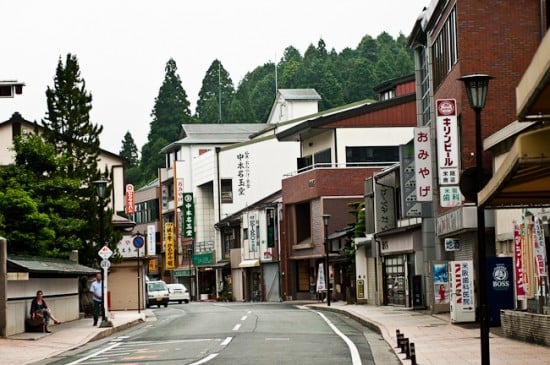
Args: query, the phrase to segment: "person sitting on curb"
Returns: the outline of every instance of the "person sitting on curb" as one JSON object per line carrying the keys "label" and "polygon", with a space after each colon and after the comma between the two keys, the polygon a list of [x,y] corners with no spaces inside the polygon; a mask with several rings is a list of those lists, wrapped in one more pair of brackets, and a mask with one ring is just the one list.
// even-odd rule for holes
{"label": "person sitting on curb", "polygon": [[52,333],[48,328],[49,319],[51,318],[56,325],[62,323],[56,319],[51,312],[43,298],[43,292],[39,289],[36,294],[36,297],[32,300],[31,305],[30,313],[32,319],[43,319],[43,328],[46,333]]}

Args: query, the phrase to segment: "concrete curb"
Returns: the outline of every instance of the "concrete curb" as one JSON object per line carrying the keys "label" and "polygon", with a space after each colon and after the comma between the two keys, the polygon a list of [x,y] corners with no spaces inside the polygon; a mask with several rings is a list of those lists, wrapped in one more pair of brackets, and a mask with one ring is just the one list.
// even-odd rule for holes
{"label": "concrete curb", "polygon": [[316,309],[324,311],[328,311],[345,315],[360,323],[364,326],[375,332],[383,337],[385,341],[388,345],[393,351],[402,364],[409,364],[411,360],[402,359],[402,353],[398,352],[398,348],[396,348],[392,338],[388,332],[387,328],[381,324],[373,320],[363,317],[351,312],[341,309],[333,307],[310,305],[306,305],[307,307]]}
{"label": "concrete curb", "polygon": [[90,342],[95,341],[109,336],[117,332],[119,332],[144,322],[145,321],[141,318],[134,320],[120,325],[115,327],[110,327],[100,332],[93,337],[89,340],[87,341]]}

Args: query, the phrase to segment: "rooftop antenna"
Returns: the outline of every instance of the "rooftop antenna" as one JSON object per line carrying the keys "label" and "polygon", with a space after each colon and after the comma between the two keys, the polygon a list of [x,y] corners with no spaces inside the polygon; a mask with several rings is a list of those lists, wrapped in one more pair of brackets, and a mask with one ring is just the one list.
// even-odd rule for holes
{"label": "rooftop antenna", "polygon": [[278,86],[278,82],[277,65],[277,57],[275,52],[275,63],[274,61],[275,69],[275,94],[277,94]]}

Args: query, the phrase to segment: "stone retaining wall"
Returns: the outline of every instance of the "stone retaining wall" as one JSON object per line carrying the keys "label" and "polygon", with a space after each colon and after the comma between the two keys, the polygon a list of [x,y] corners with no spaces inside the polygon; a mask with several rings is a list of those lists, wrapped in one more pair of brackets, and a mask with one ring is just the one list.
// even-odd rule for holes
{"label": "stone retaining wall", "polygon": [[507,310],[501,310],[501,326],[505,336],[532,343],[550,346],[550,316],[519,311]]}

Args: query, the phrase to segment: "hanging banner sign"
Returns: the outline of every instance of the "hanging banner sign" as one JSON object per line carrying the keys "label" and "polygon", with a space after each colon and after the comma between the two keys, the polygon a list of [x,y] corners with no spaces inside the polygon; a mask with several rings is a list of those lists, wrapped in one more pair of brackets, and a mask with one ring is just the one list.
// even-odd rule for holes
{"label": "hanging banner sign", "polygon": [[514,261],[515,273],[516,289],[517,299],[521,300],[525,299],[525,289],[523,267],[523,260],[522,243],[520,231],[520,227],[518,224],[514,224]]}
{"label": "hanging banner sign", "polygon": [[319,264],[317,279],[316,286],[316,291],[319,292],[326,290],[326,284],[324,272],[324,264],[322,263]]}
{"label": "hanging banner sign", "polygon": [[535,256],[535,260],[537,268],[537,274],[539,277],[543,277],[547,276],[546,263],[546,257],[545,240],[543,231],[540,219],[536,216],[534,218],[534,240]]}

